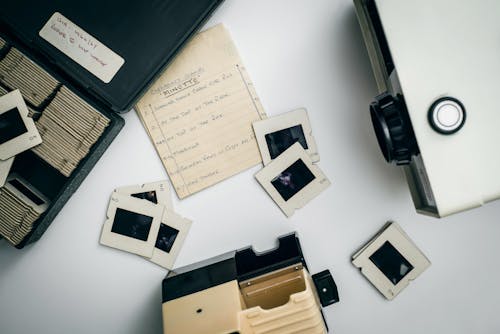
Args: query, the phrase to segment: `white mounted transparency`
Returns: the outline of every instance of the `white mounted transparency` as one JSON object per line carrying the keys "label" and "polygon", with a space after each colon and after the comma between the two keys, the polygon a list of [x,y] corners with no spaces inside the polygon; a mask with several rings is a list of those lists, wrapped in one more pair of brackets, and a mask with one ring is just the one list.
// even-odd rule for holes
{"label": "white mounted transparency", "polygon": [[254,175],[256,179],[281,209],[287,217],[291,217],[295,210],[301,208],[329,186],[330,182],[320,169],[313,164],[309,156],[299,143],[295,143],[283,153]]}
{"label": "white mounted transparency", "polygon": [[131,196],[132,197],[149,201],[155,204],[159,204],[165,206],[166,209],[173,211],[173,207],[171,195],[168,183],[165,179],[163,181],[141,184],[143,185],[135,185],[120,187],[115,189],[115,192],[118,193]]}
{"label": "white mounted transparency", "polygon": [[296,142],[299,142],[309,155],[313,163],[320,161],[315,140],[312,134],[312,130],[306,108],[295,110],[259,121],[253,123],[253,127],[255,135],[261,154],[263,163],[265,166]]}
{"label": "white mounted transparency", "polygon": [[401,228],[399,225],[393,222],[388,222],[368,243],[352,256],[352,262],[354,266],[361,269],[361,273],[374,285],[385,298],[391,300],[395,297],[404,289],[408,286],[409,282],[415,279],[430,266],[430,262]]}
{"label": "white mounted transparency", "polygon": [[16,197],[19,200],[27,207],[34,211],[39,215],[46,211],[50,204],[50,200],[43,194],[26,180],[20,176],[15,173],[11,173],[8,177],[5,183],[4,187],[10,190]]}
{"label": "white mounted transparency", "polygon": [[169,270],[173,269],[174,264],[183,245],[192,223],[191,221],[169,210],[165,210],[158,234],[156,240],[155,247],[153,251],[153,255],[150,259],[150,261]]}
{"label": "white mounted transparency", "polygon": [[15,90],[0,97],[0,160],[5,161],[33,147],[42,143],[42,139],[33,121],[28,115],[29,111],[19,90]]}
{"label": "white mounted transparency", "polygon": [[164,210],[164,206],[155,204],[148,201],[115,192],[113,191],[107,212],[107,219],[104,224],[100,240],[101,244],[143,256],[149,258],[153,256],[153,251],[163,214]]}

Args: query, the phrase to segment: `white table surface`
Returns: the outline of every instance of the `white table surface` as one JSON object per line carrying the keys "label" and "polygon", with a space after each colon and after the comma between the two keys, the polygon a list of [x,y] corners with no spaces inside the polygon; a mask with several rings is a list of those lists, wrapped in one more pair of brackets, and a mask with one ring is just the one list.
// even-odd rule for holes
{"label": "white table surface", "polygon": [[[305,257],[312,272],[331,269],[339,289],[341,302],[325,309],[325,316],[332,333],[499,333],[500,269],[498,265],[500,226],[499,222],[500,202],[440,220],[416,214],[402,172],[396,167],[387,165],[380,154],[370,122],[368,106],[377,91],[351,0],[259,0],[253,1],[227,0],[206,26],[223,22],[231,32],[268,115],[275,115],[300,107],[307,107],[321,157],[320,166],[332,182],[332,186],[288,220],[253,178],[260,165],[182,201],[174,197],[175,210],[195,222],[175,265],[182,266],[249,245],[261,251],[273,247],[277,236],[298,230]],[[165,270],[137,256],[99,245],[98,241],[110,193],[115,187],[164,179],[167,175],[135,112],[124,115],[127,124],[114,142],[58,216],[40,241],[19,251],[0,241],[0,334],[53,333],[161,333],[161,282],[166,274]],[[386,301],[350,263],[350,256],[389,219],[398,221],[432,262],[432,266],[393,301]]]}

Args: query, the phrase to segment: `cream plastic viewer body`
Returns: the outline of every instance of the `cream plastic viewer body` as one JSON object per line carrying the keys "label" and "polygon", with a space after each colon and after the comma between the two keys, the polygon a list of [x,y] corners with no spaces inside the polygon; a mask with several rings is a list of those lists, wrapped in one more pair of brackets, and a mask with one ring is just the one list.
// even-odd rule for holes
{"label": "cream plastic viewer body", "polygon": [[327,306],[338,301],[337,288],[328,270],[311,276],[306,268],[297,237],[293,234],[279,239],[280,244],[277,249],[261,254],[256,254],[249,248],[227,254],[218,259],[205,261],[202,265],[196,264],[168,275],[163,282],[163,323],[164,333],[173,334],[195,333],[200,334],[258,334],[327,333],[327,327],[322,315],[322,306]]}

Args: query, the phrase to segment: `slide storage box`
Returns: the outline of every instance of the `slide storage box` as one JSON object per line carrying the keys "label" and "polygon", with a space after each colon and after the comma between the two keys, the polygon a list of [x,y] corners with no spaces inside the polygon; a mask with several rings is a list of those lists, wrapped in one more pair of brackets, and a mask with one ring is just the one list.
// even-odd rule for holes
{"label": "slide storage box", "polygon": [[[68,178],[29,149],[16,157],[11,172],[19,175],[51,201],[50,206],[36,222],[31,232],[15,247],[20,248],[39,239],[70,197],[76,190],[124,125],[124,121],[117,113],[129,110],[153,80],[172,59],[185,43],[200,27],[222,1],[214,0],[155,1],[125,2],[116,0],[94,1],[73,1],[55,0],[47,1],[18,0],[9,2],[5,1],[0,5],[0,36],[6,43],[0,50],[0,61],[13,48],[17,49],[60,82],[56,92],[66,86],[110,120],[102,135]],[[54,97],[55,92],[38,107],[30,106],[41,112]],[[15,87],[6,87],[0,83],[2,87],[12,91]]]}

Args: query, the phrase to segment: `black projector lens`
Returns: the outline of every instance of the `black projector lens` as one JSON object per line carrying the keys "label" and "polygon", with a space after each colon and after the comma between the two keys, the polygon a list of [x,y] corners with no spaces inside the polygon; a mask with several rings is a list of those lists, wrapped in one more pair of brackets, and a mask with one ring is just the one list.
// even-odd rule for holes
{"label": "black projector lens", "polygon": [[386,161],[390,163],[394,162],[398,165],[406,165],[410,163],[413,156],[419,153],[418,147],[408,114],[401,94],[395,97],[387,93],[383,93],[375,98],[375,100],[370,106],[370,113],[374,129],[378,143]]}

